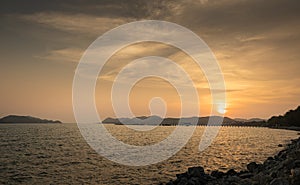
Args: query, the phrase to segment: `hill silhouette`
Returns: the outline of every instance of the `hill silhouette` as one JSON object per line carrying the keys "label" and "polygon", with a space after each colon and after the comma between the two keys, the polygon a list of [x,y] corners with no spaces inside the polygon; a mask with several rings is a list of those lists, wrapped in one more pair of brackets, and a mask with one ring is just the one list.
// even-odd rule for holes
{"label": "hill silhouette", "polygon": [[283,115],[275,116],[271,117],[267,122],[268,126],[272,126],[270,127],[277,126],[293,126],[300,127],[300,106],[299,106],[294,110],[290,110]]}
{"label": "hill silhouette", "polygon": [[[138,125],[150,125],[154,123],[160,123],[160,125],[165,126],[177,125],[180,119],[181,118],[161,118],[157,116],[149,116],[151,117],[141,116],[143,117],[129,118],[107,118],[101,122],[104,123],[122,124],[131,125],[129,124]],[[225,125],[237,124],[237,121],[227,117],[213,116],[209,116],[205,117],[197,117],[183,118],[181,119],[184,124],[187,125],[191,124],[196,118],[197,120],[197,125],[207,125],[209,119],[215,120],[215,122],[216,122],[222,119],[222,124]]]}
{"label": "hill silhouette", "polygon": [[[275,116],[272,117],[266,121],[260,118],[244,119],[240,118],[232,119],[228,117],[210,116],[204,117],[200,117],[182,118],[182,121],[188,126],[192,119],[198,119],[197,125],[207,125],[209,118],[216,120],[223,119],[222,124],[224,126],[247,126],[270,127],[300,127],[300,105],[294,110],[290,110],[283,115]],[[177,125],[180,119],[181,118],[161,118],[157,116],[149,116],[151,117],[141,116],[143,117],[131,118],[107,118],[101,122],[103,123],[124,124],[148,125],[149,123],[151,126],[153,120],[161,122],[160,125],[167,126],[173,125]],[[151,118],[149,119],[146,121],[147,118]]]}
{"label": "hill silhouette", "polygon": [[0,119],[0,123],[61,123],[60,121],[56,120],[52,120],[42,119],[34,117],[28,116],[11,115],[7,116],[6,116]]}

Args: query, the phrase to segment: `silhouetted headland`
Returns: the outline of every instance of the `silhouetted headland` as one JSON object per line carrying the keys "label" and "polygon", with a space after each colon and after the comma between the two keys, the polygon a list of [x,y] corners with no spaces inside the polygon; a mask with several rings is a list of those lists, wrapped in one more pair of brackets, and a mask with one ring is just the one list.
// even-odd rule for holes
{"label": "silhouetted headland", "polygon": [[290,110],[283,115],[275,116],[271,117],[267,122],[267,126],[269,127],[278,128],[289,129],[300,130],[300,106],[299,106],[294,110]]}
{"label": "silhouetted headland", "polygon": [[11,115],[7,116],[6,116],[0,119],[0,123],[61,123],[61,121],[57,120],[52,120],[44,119],[28,116]]}

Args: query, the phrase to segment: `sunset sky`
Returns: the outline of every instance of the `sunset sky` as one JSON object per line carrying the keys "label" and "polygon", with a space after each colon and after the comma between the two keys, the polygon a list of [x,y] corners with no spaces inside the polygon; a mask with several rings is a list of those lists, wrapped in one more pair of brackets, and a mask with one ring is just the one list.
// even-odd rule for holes
{"label": "sunset sky", "polygon": [[[183,26],[198,34],[208,45],[214,53],[222,69],[226,85],[227,103],[226,116],[248,118],[256,117],[265,118],[283,113],[288,110],[296,108],[300,103],[300,60],[300,0],[194,0],[172,1],[166,0],[152,1],[146,0],[134,1],[108,0],[96,1],[72,0],[32,1],[0,0],[0,35],[1,39],[0,80],[1,88],[0,105],[0,117],[11,114],[28,115],[51,119],[57,119],[66,122],[74,122],[72,106],[72,83],[76,67],[83,53],[93,41],[107,31],[120,25],[134,21],[143,20],[161,20],[173,22]],[[196,85],[199,95],[201,109],[200,116],[210,115],[211,99],[207,81],[201,70],[196,67],[192,60],[181,51],[173,47],[157,43],[143,43],[130,46],[120,51],[111,58],[102,72],[101,85],[97,83],[96,92],[97,109],[102,117],[114,116],[110,100],[110,89],[114,79],[122,67],[134,60],[145,56],[154,55],[166,57],[181,65],[190,75]],[[180,109],[179,97],[173,87],[165,81],[155,78],[148,78],[139,82],[132,90],[130,101],[131,108],[136,115],[149,115],[149,99],[159,96],[165,99],[168,108],[167,116],[174,117],[178,116]],[[153,69],[171,73],[180,83],[180,75],[161,66]]]}

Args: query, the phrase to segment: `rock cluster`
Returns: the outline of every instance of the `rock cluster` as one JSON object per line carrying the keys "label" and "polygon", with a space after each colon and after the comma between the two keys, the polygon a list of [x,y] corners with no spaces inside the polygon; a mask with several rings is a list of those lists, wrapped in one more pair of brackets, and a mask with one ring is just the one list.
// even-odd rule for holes
{"label": "rock cluster", "polygon": [[255,163],[257,162],[252,162],[247,165],[247,170],[238,172],[234,171],[236,170],[231,169],[226,172],[216,171],[211,172],[211,174],[206,174],[203,167],[199,167],[201,166],[188,168],[187,172],[181,174],[177,174],[177,179],[173,181],[168,182],[167,185],[300,185],[300,138],[294,140],[283,150],[273,157],[270,157],[265,161],[261,164]]}

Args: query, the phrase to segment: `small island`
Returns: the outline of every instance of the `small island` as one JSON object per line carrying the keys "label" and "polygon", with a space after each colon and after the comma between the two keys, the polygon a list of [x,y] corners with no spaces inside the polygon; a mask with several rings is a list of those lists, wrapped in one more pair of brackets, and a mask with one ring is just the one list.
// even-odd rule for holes
{"label": "small island", "polygon": [[38,118],[30,116],[25,116],[13,115],[10,115],[6,116],[0,119],[0,123],[62,123],[61,121],[57,120],[51,120]]}

